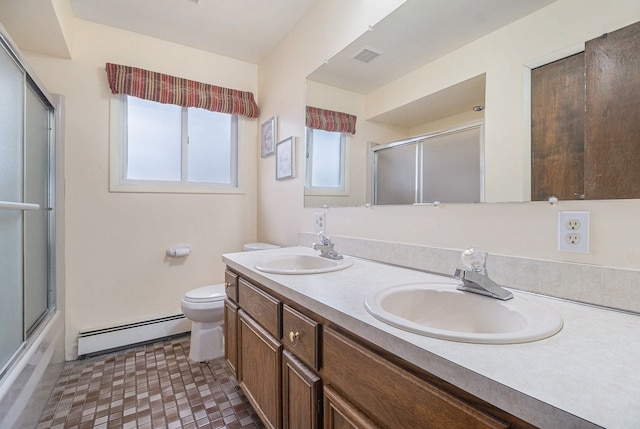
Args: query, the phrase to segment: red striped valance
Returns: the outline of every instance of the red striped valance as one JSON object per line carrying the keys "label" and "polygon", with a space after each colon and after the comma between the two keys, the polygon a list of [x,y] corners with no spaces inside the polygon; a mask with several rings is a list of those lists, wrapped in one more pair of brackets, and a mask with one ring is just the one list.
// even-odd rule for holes
{"label": "red striped valance", "polygon": [[353,134],[356,132],[356,122],[357,118],[355,115],[307,106],[306,107],[306,126],[310,128],[334,132],[347,132]]}
{"label": "red striped valance", "polygon": [[260,115],[258,107],[251,92],[235,90],[150,71],[133,67],[107,63],[106,68],[109,85],[113,94],[124,94],[148,100],[166,104],[173,104],[185,107],[195,107],[217,112],[242,115],[251,118],[256,118]]}

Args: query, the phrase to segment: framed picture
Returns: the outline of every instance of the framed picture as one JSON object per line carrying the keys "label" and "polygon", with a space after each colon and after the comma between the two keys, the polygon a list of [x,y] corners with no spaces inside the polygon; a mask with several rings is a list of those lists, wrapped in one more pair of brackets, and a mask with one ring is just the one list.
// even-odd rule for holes
{"label": "framed picture", "polygon": [[276,148],[276,180],[281,180],[295,177],[294,176],[294,161],[295,155],[294,151],[295,147],[295,141],[294,137],[290,137],[277,143]]}
{"label": "framed picture", "polygon": [[261,126],[261,157],[265,157],[270,155],[274,153],[274,151],[277,139],[277,117],[275,116],[265,121]]}

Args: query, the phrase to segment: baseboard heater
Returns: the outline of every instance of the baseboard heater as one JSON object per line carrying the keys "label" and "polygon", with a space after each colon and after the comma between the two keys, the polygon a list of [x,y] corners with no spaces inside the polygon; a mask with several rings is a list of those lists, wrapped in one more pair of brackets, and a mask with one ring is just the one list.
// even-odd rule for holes
{"label": "baseboard heater", "polygon": [[112,327],[100,329],[84,331],[80,331],[78,338],[78,357],[82,357],[95,355],[150,342],[159,339],[181,335],[190,331],[191,327],[191,322],[182,314],[138,322]]}

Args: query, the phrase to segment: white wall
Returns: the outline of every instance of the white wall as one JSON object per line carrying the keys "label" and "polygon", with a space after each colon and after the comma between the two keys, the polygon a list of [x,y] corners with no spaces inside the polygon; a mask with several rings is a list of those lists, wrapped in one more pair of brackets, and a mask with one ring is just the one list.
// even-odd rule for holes
{"label": "white wall", "polygon": [[309,12],[259,66],[260,122],[264,121],[273,116],[278,116],[279,140],[292,136],[297,138],[296,179],[275,182],[275,162],[273,157],[260,159],[258,165],[258,227],[260,240],[283,245],[297,244],[297,234],[306,222],[310,228],[312,216],[303,209],[304,169],[304,152],[303,148],[305,135],[305,78],[313,71],[405,1],[401,0],[323,0],[315,3]]}
{"label": "white wall", "polygon": [[[572,261],[614,267],[640,269],[640,216],[640,200],[621,201],[586,201],[564,202],[553,206],[547,203],[504,203],[418,207],[330,208],[327,213],[328,234],[459,249],[474,245],[493,253],[561,261]],[[636,0],[619,0],[607,2],[596,0],[559,0],[548,7],[451,54],[389,86],[385,105],[396,99],[396,105],[440,90],[449,85],[486,72],[487,76],[486,111],[486,139],[494,144],[492,153],[487,153],[487,169],[506,153],[523,160],[521,164],[516,162],[508,176],[494,177],[505,189],[522,187],[522,182],[508,178],[520,177],[525,164],[522,148],[527,139],[523,90],[523,63],[544,56],[551,50],[560,50],[640,20],[640,3]],[[324,61],[327,51],[315,48],[319,41],[313,30],[331,35],[337,26],[319,19],[316,26],[310,25],[314,17],[308,17],[309,31],[294,31],[260,67],[260,99],[268,100],[266,116],[279,115],[282,133],[304,136],[304,76]],[[302,208],[303,172],[299,170],[299,177],[285,184],[274,183],[271,162],[264,160],[260,161],[259,218],[258,230],[260,239],[286,245],[296,245],[298,231],[313,232],[313,210]],[[588,210],[591,214],[591,251],[588,255],[557,252],[557,210]],[[520,53],[525,46],[529,50],[525,57]],[[296,58],[295,65],[288,63],[287,58]],[[371,108],[370,116],[380,113]]]}
{"label": "white wall", "polygon": [[[179,300],[188,289],[223,281],[222,253],[242,250],[242,244],[256,240],[256,198],[257,119],[242,120],[246,140],[240,142],[240,153],[243,161],[240,180],[244,193],[240,195],[109,193],[109,102],[112,97],[106,80],[105,63],[110,62],[139,67],[226,87],[257,93],[257,66],[224,57],[76,19],[73,34],[73,60],[66,60],[25,52],[26,59],[49,91],[66,95],[66,144],[65,149],[66,221],[66,357],[71,360],[76,354],[76,338],[79,331],[181,313]],[[185,242],[191,245],[192,255],[182,259],[167,259],[164,252],[169,246]]]}

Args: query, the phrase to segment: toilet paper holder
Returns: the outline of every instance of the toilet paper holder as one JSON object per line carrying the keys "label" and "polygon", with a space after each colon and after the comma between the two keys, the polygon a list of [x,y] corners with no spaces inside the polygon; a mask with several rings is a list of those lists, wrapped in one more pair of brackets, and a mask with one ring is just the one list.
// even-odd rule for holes
{"label": "toilet paper holder", "polygon": [[189,246],[183,245],[178,245],[180,246],[175,246],[168,248],[166,252],[167,256],[172,257],[176,257],[174,258],[188,256],[191,252],[191,250]]}

